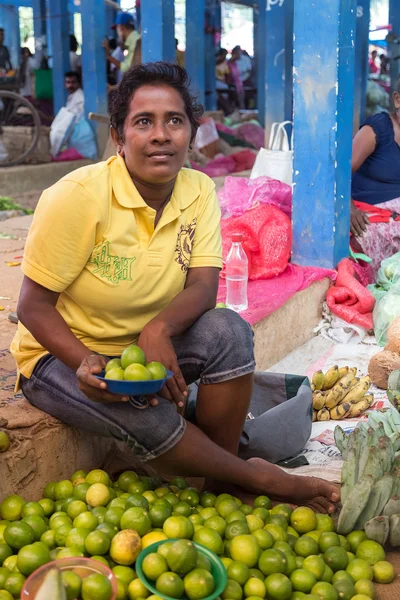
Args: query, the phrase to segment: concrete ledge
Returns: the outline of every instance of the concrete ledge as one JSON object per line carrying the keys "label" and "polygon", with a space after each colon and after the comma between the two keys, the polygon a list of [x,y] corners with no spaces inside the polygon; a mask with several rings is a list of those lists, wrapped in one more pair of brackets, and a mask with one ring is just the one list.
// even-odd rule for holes
{"label": "concrete ledge", "polygon": [[313,337],[313,330],[320,320],[322,313],[322,305],[325,299],[330,282],[327,278],[313,284],[306,289],[295,294],[280,308],[265,319],[254,326],[256,366],[257,370],[264,371],[281,360],[287,355]]}
{"label": "concrete ledge", "polygon": [[1,195],[15,197],[16,195],[37,190],[42,191],[55,183],[60,179],[72,171],[84,166],[91,164],[95,162],[88,159],[63,162],[56,162],[34,165],[22,165],[0,168],[0,185]]}

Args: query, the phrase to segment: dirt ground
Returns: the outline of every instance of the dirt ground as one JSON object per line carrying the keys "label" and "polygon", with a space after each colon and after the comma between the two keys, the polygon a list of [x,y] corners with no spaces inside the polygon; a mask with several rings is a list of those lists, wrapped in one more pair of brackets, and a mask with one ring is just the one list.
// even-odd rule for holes
{"label": "dirt ground", "polygon": [[[16,325],[12,323],[8,320],[9,313],[16,310],[20,286],[22,281],[22,272],[20,266],[24,250],[25,242],[32,219],[31,215],[27,216],[19,217],[0,222],[0,306],[3,308],[0,311],[0,348],[4,349],[8,347],[15,332]],[[33,201],[33,193],[30,200],[32,208],[37,204]]]}

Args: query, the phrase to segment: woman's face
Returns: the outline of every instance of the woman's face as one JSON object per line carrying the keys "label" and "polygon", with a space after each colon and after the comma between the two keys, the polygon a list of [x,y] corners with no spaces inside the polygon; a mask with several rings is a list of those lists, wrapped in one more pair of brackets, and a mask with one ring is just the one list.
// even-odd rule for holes
{"label": "woman's face", "polygon": [[116,131],[111,130],[119,152],[124,157],[127,168],[133,177],[144,183],[157,184],[167,183],[174,179],[184,164],[191,139],[191,127],[181,95],[173,88],[167,85],[144,85],[135,92],[130,103],[129,111],[124,124],[124,140],[120,139]]}

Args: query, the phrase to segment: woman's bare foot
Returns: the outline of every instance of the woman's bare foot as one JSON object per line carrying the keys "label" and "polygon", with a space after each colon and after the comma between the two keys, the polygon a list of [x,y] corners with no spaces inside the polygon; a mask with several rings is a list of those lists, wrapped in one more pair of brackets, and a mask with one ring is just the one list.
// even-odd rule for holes
{"label": "woman's bare foot", "polygon": [[[292,504],[309,506],[317,512],[326,513],[333,513],[337,507],[334,505],[340,501],[340,489],[337,485],[319,478],[290,475],[289,477],[295,478],[292,489],[292,492],[281,497],[279,494],[265,492],[268,496],[276,498],[278,496],[280,501]],[[252,458],[247,461],[259,469],[261,473],[266,470],[268,463],[262,459],[258,458]],[[279,489],[279,483],[277,480],[277,488]]]}

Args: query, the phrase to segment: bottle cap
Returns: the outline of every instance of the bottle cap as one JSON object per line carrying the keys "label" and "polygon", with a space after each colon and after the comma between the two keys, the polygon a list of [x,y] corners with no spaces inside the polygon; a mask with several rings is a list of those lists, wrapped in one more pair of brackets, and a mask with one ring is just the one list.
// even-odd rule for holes
{"label": "bottle cap", "polygon": [[232,242],[235,243],[241,242],[243,241],[243,237],[242,234],[238,233],[234,233],[236,234],[232,234]]}

